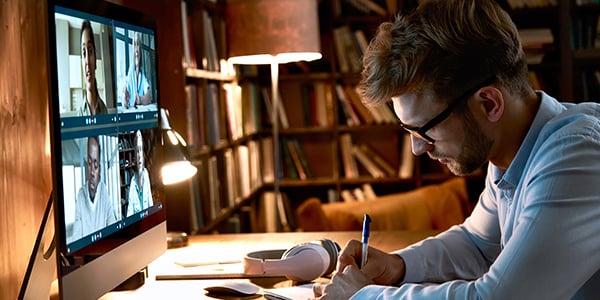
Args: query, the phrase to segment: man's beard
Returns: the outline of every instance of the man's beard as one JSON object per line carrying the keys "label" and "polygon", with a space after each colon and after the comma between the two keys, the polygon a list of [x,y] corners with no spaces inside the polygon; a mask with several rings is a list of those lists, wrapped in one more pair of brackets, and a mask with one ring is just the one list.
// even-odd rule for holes
{"label": "man's beard", "polygon": [[481,131],[471,112],[467,110],[463,113],[464,119],[463,121],[465,136],[461,146],[461,153],[447,165],[448,168],[453,174],[461,176],[470,174],[481,168],[488,160],[493,141]]}

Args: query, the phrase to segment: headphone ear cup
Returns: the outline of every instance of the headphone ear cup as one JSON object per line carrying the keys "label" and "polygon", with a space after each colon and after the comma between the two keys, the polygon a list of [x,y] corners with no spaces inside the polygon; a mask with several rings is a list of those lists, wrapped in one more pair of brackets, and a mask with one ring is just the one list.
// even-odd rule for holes
{"label": "headphone ear cup", "polygon": [[[310,264],[303,266],[298,265],[296,274],[288,274],[287,277],[298,281],[309,281],[321,276],[330,274],[335,270],[338,255],[341,250],[340,246],[336,242],[326,239],[314,241],[309,243],[305,243],[297,245],[285,251],[280,259],[287,259],[306,251],[314,252],[315,254],[310,256],[315,260],[319,260],[321,264],[318,272],[315,270],[306,270]],[[306,276],[299,274],[303,273],[308,272],[312,274],[318,274],[311,278],[306,278]]]}
{"label": "headphone ear cup", "polygon": [[341,250],[341,248],[337,242],[327,239],[323,239],[316,241],[312,242],[312,243],[316,243],[322,246],[327,252],[329,256],[329,264],[327,268],[327,269],[323,275],[328,275],[332,273],[334,271],[337,264],[337,259]]}
{"label": "headphone ear cup", "polygon": [[292,268],[286,273],[286,277],[291,280],[303,282],[306,281],[310,281],[326,274],[330,259],[329,253],[321,245],[310,242],[312,243],[303,243],[295,246],[285,251],[281,258],[282,261],[287,261],[294,264],[289,266]]}

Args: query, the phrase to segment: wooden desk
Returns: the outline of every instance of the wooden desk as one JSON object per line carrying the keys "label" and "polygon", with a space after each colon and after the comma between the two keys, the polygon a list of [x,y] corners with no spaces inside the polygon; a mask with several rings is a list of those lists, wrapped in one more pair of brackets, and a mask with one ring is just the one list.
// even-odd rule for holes
{"label": "wooden desk", "polygon": [[[214,284],[215,280],[155,280],[155,276],[182,267],[173,263],[190,255],[202,259],[218,261],[222,259],[228,260],[235,256],[241,259],[245,253],[252,251],[275,249],[287,249],[295,245],[325,238],[338,242],[342,248],[351,239],[361,240],[361,232],[305,232],[283,233],[222,234],[212,235],[199,235],[190,237],[190,246],[169,250],[148,267],[149,277],[145,285],[134,291],[116,292],[109,293],[100,299],[106,300],[117,299],[219,299],[205,295],[204,287]],[[391,251],[403,248],[411,244],[438,233],[440,231],[373,231],[369,240],[371,245],[384,251]],[[291,283],[275,283],[275,286],[285,286]],[[272,287],[253,280],[265,287]],[[270,285],[274,282],[261,281]],[[252,299],[262,299],[260,296]]]}

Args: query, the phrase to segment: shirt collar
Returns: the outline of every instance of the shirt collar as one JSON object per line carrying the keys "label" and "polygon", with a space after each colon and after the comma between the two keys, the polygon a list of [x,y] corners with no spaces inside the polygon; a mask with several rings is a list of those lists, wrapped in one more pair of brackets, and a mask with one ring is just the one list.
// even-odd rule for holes
{"label": "shirt collar", "polygon": [[543,92],[538,92],[541,97],[541,102],[535,117],[516,155],[506,171],[493,165],[491,174],[493,182],[497,183],[499,188],[506,188],[515,187],[520,180],[531,153],[540,133],[545,125],[550,120],[566,109],[564,105],[559,102],[554,98]]}

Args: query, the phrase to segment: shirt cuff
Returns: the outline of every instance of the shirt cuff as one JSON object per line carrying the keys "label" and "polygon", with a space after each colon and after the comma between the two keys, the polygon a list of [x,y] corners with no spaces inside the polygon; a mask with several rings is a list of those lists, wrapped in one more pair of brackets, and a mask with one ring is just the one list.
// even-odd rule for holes
{"label": "shirt cuff", "polygon": [[365,299],[375,299],[380,295],[381,295],[386,288],[388,288],[388,286],[375,285],[368,285],[358,290],[355,294],[350,297],[350,300]]}
{"label": "shirt cuff", "polygon": [[398,282],[397,286],[406,283],[416,283],[423,282],[425,277],[425,259],[418,250],[407,248],[402,250],[394,252],[393,253],[399,256],[403,259],[405,266],[405,274],[403,280]]}

